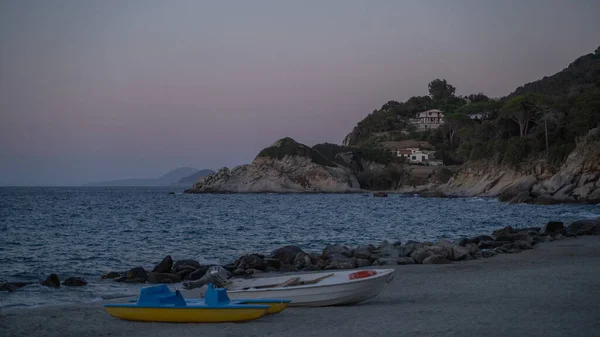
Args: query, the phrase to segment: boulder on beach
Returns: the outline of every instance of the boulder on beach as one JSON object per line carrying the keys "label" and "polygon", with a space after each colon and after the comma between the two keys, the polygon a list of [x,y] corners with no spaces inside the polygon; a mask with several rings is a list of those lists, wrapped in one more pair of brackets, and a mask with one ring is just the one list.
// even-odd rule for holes
{"label": "boulder on beach", "polygon": [[144,268],[140,267],[136,267],[129,270],[125,273],[125,275],[115,279],[116,282],[133,283],[144,283],[148,281],[148,274],[146,270]]}
{"label": "boulder on beach", "polygon": [[448,264],[452,262],[445,257],[446,256],[435,254],[432,255],[424,259],[422,263],[425,264]]}
{"label": "boulder on beach", "polygon": [[333,244],[335,245],[328,245],[324,248],[322,252],[322,256],[324,259],[328,259],[332,256],[337,254],[342,255],[346,257],[352,257],[353,255],[350,250],[346,247],[342,245],[338,244]]}
{"label": "boulder on beach", "polygon": [[170,255],[168,255],[159,263],[153,268],[151,272],[158,273],[169,273],[171,270],[173,265],[173,261]]}
{"label": "boulder on beach", "polygon": [[297,246],[293,245],[289,245],[278,248],[272,251],[269,257],[279,260],[281,264],[285,264],[289,265],[294,263],[296,257],[299,252],[303,252],[303,250]]}
{"label": "boulder on beach", "polygon": [[567,228],[567,232],[573,235],[585,235],[600,234],[600,218],[596,219],[592,219],[578,220],[571,223]]}
{"label": "boulder on beach", "polygon": [[190,259],[186,259],[182,260],[178,260],[173,264],[172,269],[172,273],[176,273],[184,269],[197,269],[202,267],[202,266],[198,261]]}
{"label": "boulder on beach", "polygon": [[237,264],[237,268],[242,269],[251,269],[264,270],[267,266],[263,260],[264,256],[257,254],[249,254],[243,256],[238,259]]}
{"label": "boulder on beach", "polygon": [[540,235],[541,234],[549,234],[558,233],[562,232],[564,228],[564,224],[561,222],[555,221],[551,221],[547,223],[539,230]]}

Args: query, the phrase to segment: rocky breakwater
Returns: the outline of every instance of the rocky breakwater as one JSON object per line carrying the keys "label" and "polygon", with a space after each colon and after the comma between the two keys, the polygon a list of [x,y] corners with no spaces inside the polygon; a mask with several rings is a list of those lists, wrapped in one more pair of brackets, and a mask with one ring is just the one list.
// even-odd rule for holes
{"label": "rocky breakwater", "polygon": [[[508,226],[486,235],[480,235],[468,238],[459,238],[453,241],[445,240],[434,242],[418,242],[409,240],[405,242],[391,242],[385,241],[378,245],[364,244],[352,248],[337,244],[325,246],[321,252],[308,252],[295,245],[289,245],[278,248],[267,254],[254,253],[241,256],[231,263],[221,266],[235,277],[251,277],[257,273],[272,272],[284,273],[291,272],[348,269],[379,266],[423,264],[446,264],[482,258],[489,258],[499,254],[513,254],[532,249],[539,243],[584,235],[600,235],[600,219],[576,221],[566,226],[561,222],[549,222],[540,227],[524,228],[519,229]],[[212,265],[202,265],[196,260],[180,260],[175,262],[168,255],[149,272],[141,267],[136,267],[124,272],[112,272],[103,276],[104,279],[114,278],[117,282],[140,283],[173,283],[199,280]]]}
{"label": "rocky breakwater", "polygon": [[[480,235],[468,238],[458,238],[454,241],[442,240],[435,242],[400,241],[394,242],[385,241],[378,245],[364,244],[352,248],[337,244],[328,245],[318,252],[308,252],[295,245],[289,245],[278,248],[267,254],[254,253],[241,256],[231,263],[221,266],[235,277],[251,277],[255,274],[267,272],[287,273],[291,272],[348,269],[379,266],[423,264],[446,264],[482,258],[489,258],[499,254],[513,254],[528,250],[543,242],[584,235],[600,235],[600,218],[575,221],[566,226],[561,222],[549,222],[540,227],[524,228],[519,229],[508,226],[487,235]],[[128,283],[175,283],[200,280],[212,265],[203,265],[198,261],[191,259],[174,260],[169,254],[150,269],[138,266],[125,271],[112,271],[101,276],[101,280]],[[13,291],[34,283],[28,282],[8,282],[0,284],[0,290]],[[52,274],[40,284],[58,289],[61,285],[58,275]],[[80,277],[69,277],[61,284],[65,286],[84,286],[88,283]]]}
{"label": "rocky breakwater", "polygon": [[542,159],[519,168],[501,166],[489,161],[467,164],[453,177],[444,185],[435,186],[424,191],[424,195],[433,194],[456,196],[498,196],[501,201],[516,203],[531,203],[542,204],[565,203],[600,203],[600,129],[596,128],[589,131],[587,135],[568,156],[557,172],[551,172]]}
{"label": "rocky breakwater", "polygon": [[269,147],[262,150],[251,164],[239,166],[232,169],[224,168],[209,176],[203,178],[185,193],[260,193],[269,192],[276,193],[299,192],[355,192],[361,190],[356,178],[349,169],[326,158],[317,151],[305,145],[296,142],[290,138],[282,138]]}

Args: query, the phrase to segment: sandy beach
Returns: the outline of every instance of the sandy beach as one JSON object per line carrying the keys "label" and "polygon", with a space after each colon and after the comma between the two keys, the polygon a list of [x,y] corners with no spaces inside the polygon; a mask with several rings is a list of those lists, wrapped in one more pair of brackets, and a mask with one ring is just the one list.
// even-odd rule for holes
{"label": "sandy beach", "polygon": [[521,253],[443,265],[419,265],[397,266],[394,280],[377,298],[364,304],[348,307],[306,308],[289,308],[278,315],[268,316],[252,322],[233,324],[175,324],[127,322],[109,316],[102,308],[102,302],[87,304],[24,309],[8,309],[0,312],[0,336],[7,336],[197,336],[439,336],[600,336],[600,236],[587,236],[544,243]]}

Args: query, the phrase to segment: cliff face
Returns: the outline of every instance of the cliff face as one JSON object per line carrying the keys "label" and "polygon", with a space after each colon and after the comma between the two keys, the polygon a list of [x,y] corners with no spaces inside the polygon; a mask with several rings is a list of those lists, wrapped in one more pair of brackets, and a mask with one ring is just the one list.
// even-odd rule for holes
{"label": "cliff face", "polygon": [[558,203],[577,202],[600,203],[600,129],[591,129],[588,134],[569,155],[557,173],[548,172],[541,163],[532,163],[526,167],[517,170],[505,167],[500,167],[489,162],[473,163],[466,165],[453,177],[446,184],[436,187],[435,191],[454,196],[499,196],[502,201],[534,203]]}

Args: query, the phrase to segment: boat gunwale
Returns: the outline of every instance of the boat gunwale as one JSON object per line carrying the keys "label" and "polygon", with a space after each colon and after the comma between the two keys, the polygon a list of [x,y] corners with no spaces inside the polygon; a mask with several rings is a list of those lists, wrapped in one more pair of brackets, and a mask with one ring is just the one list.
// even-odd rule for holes
{"label": "boat gunwale", "polygon": [[[392,275],[395,271],[395,269],[366,269],[369,270],[383,271],[375,275],[370,276],[357,279],[348,279],[348,281],[329,284],[309,284],[294,286],[283,287],[263,288],[258,289],[254,288],[244,289],[227,289],[228,294],[232,293],[253,292],[266,292],[279,291],[300,289],[315,288],[319,288],[337,286],[349,284],[354,284],[362,282],[371,281],[383,278],[384,276],[388,276]],[[288,276],[293,277],[297,275],[312,275],[309,273],[305,274],[291,274]],[[345,271],[337,271],[338,274]],[[283,276],[276,276],[279,277],[285,277]],[[264,279],[268,279],[267,277]]]}

